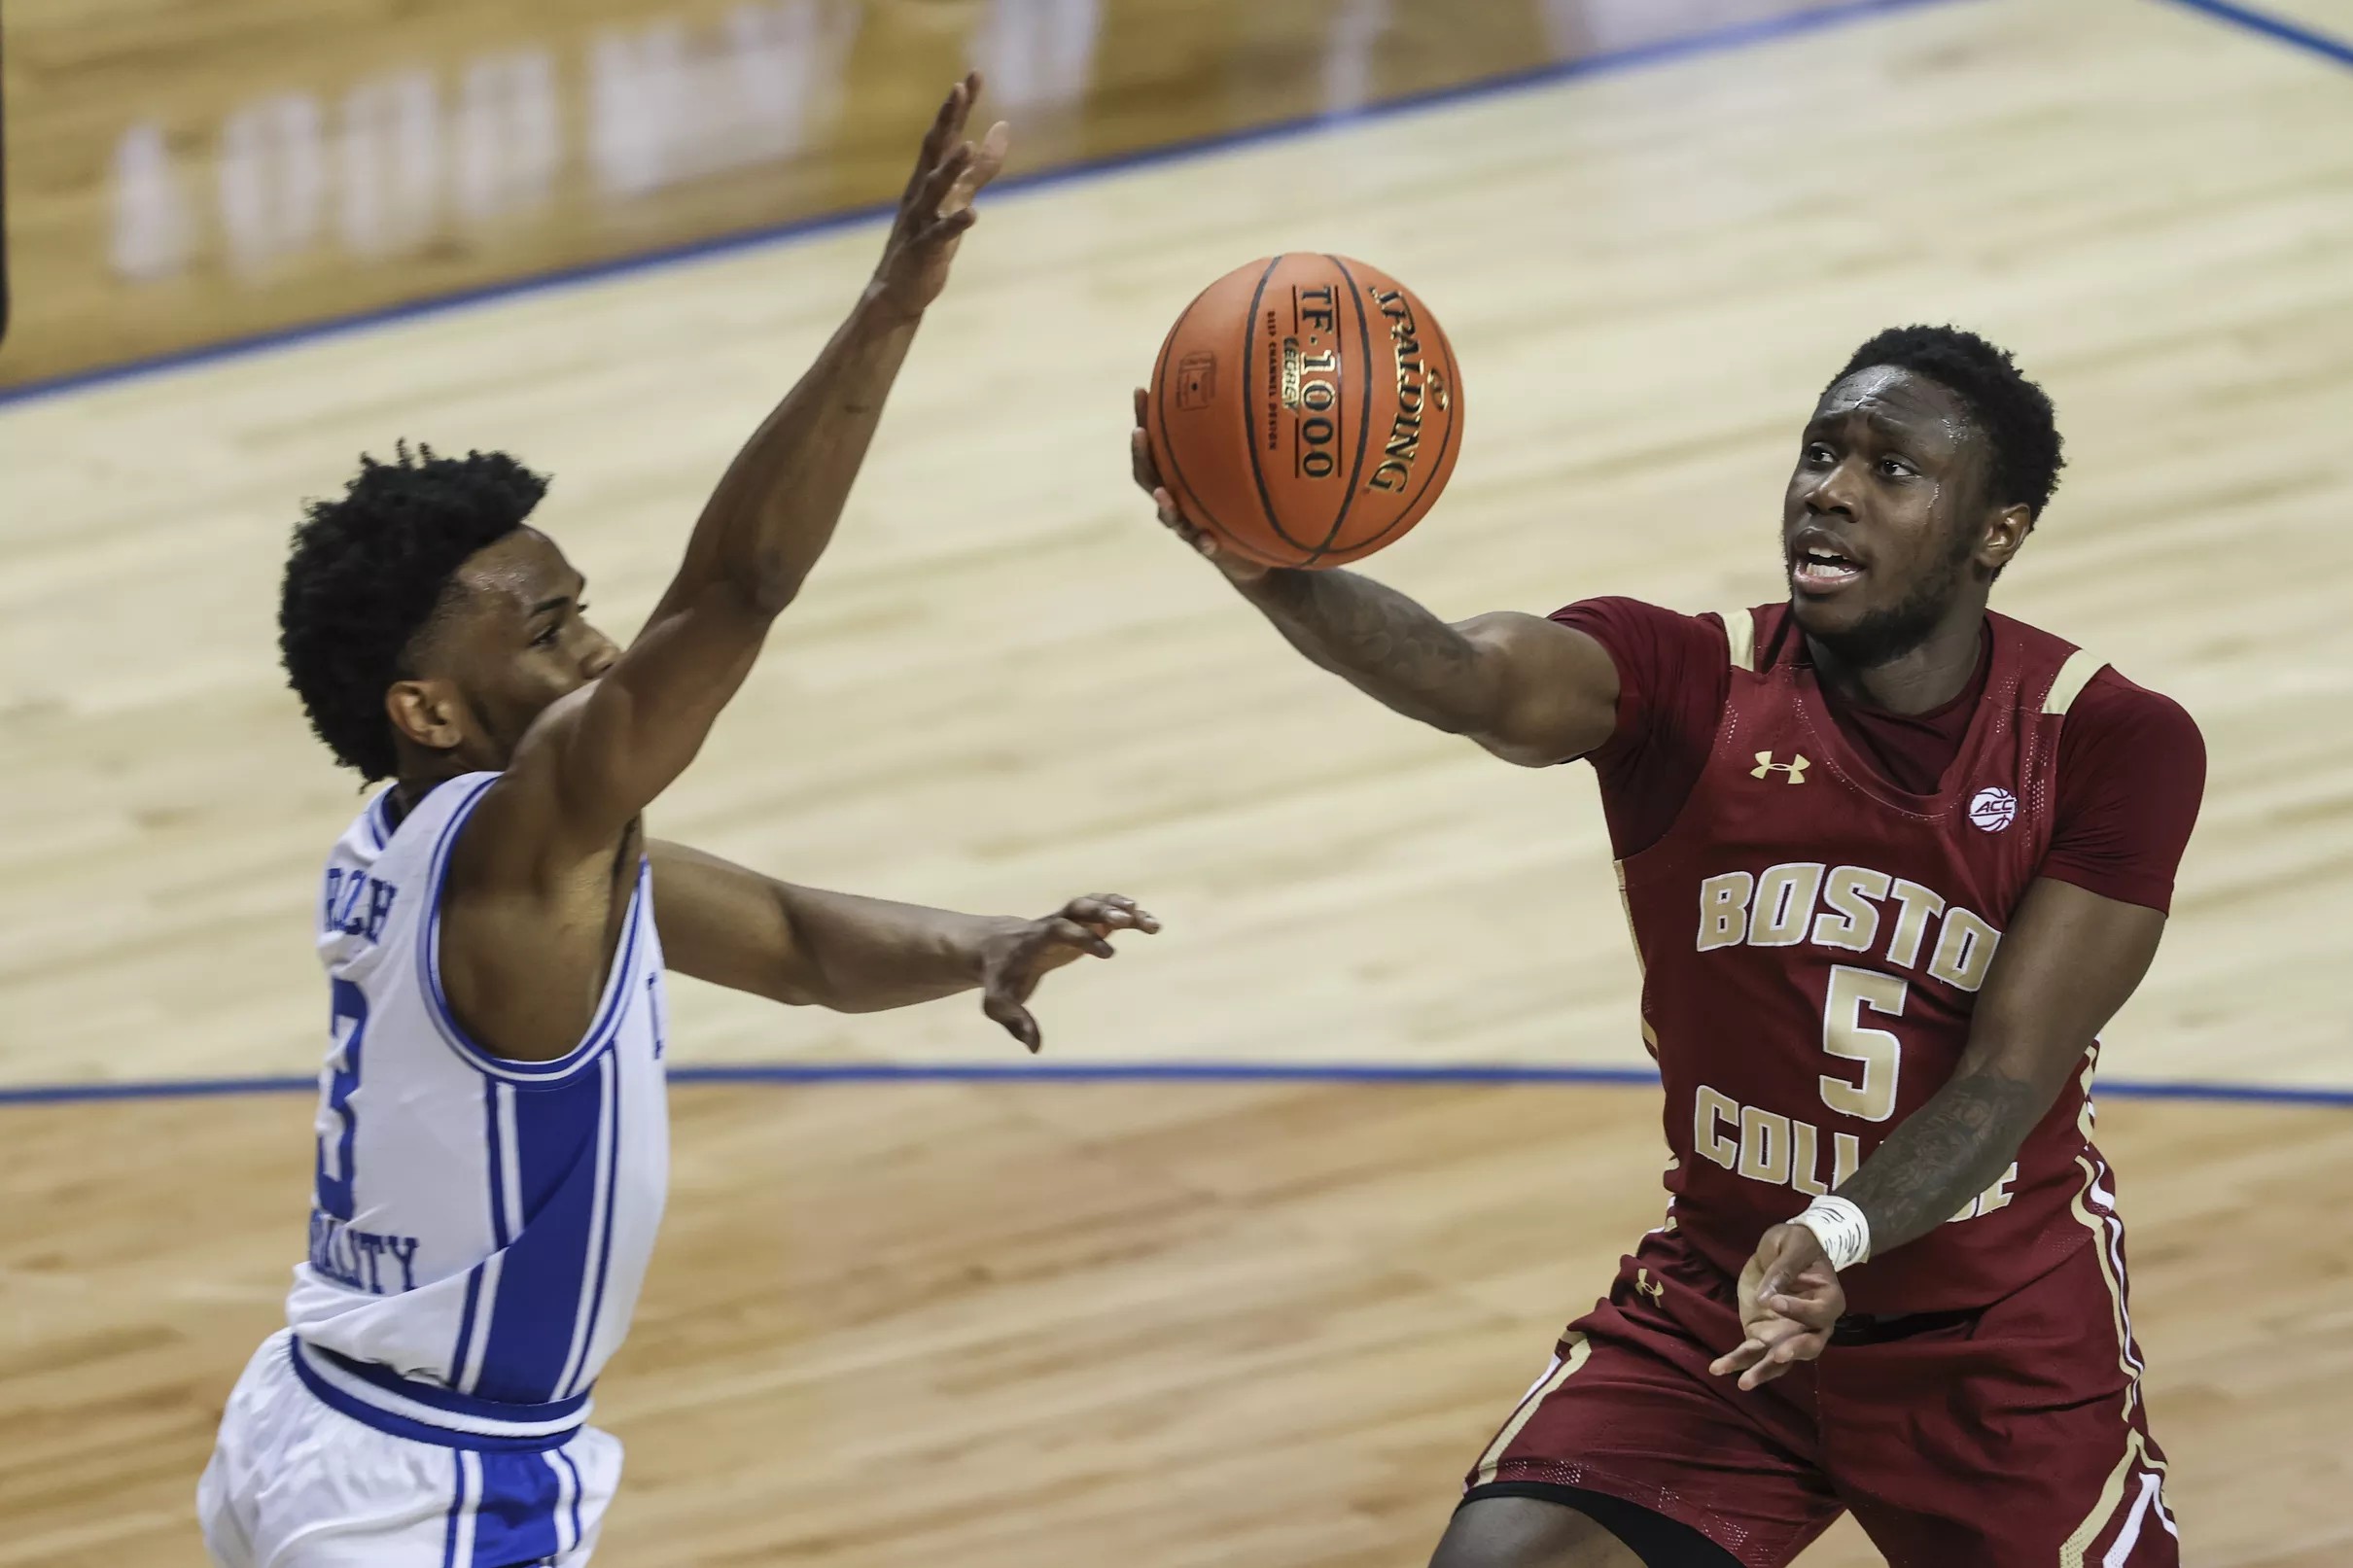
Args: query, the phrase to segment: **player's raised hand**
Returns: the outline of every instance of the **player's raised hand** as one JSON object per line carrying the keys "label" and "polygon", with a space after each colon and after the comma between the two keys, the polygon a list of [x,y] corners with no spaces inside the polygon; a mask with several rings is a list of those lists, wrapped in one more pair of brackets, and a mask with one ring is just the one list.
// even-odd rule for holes
{"label": "player's raised hand", "polygon": [[1815,1233],[1806,1226],[1785,1223],[1767,1229],[1738,1281],[1738,1311],[1745,1338],[1742,1344],[1711,1364],[1710,1372],[1721,1376],[1738,1373],[1741,1390],[1752,1390],[1787,1372],[1796,1363],[1819,1358],[1845,1305],[1844,1291]]}
{"label": "player's raised hand", "polygon": [[1073,898],[1053,916],[1015,924],[985,942],[981,955],[984,1014],[1006,1029],[1035,1055],[1041,1047],[1038,1026],[1025,1004],[1044,975],[1086,955],[1109,959],[1115,953],[1107,938],[1114,930],[1131,929],[1149,934],[1159,931],[1160,922],[1128,898],[1114,893]]}
{"label": "player's raised hand", "polygon": [[1221,548],[1213,536],[1188,522],[1157,470],[1145,429],[1148,400],[1146,390],[1140,388],[1134,392],[1135,425],[1131,435],[1132,473],[1138,486],[1153,499],[1161,523],[1202,555],[1210,559],[1230,579],[1240,584],[1263,578],[1270,569]]}
{"label": "player's raised hand", "polygon": [[977,146],[965,137],[966,122],[983,82],[975,71],[951,87],[925,138],[905,190],[874,281],[888,301],[911,319],[921,314],[944,287],[961,236],[976,220],[971,199],[1001,168],[1009,146],[1010,128],[1001,121],[992,125]]}

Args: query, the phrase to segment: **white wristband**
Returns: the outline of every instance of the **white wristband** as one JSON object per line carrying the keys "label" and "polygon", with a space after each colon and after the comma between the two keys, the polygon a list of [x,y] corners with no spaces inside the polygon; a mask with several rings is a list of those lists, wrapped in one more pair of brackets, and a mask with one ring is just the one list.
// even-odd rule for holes
{"label": "white wristband", "polygon": [[1834,1195],[1815,1198],[1807,1209],[1790,1221],[1814,1232],[1835,1272],[1842,1272],[1870,1258],[1870,1237],[1868,1221],[1855,1203]]}

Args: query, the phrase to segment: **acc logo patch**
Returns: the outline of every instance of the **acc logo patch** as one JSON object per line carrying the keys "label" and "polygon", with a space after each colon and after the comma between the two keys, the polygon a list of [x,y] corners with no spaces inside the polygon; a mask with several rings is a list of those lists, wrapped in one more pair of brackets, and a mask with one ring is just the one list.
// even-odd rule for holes
{"label": "acc logo patch", "polygon": [[1994,786],[1980,790],[1971,800],[1968,814],[1971,821],[1982,830],[1990,833],[2005,830],[2016,818],[2018,807],[2017,797],[2005,788]]}

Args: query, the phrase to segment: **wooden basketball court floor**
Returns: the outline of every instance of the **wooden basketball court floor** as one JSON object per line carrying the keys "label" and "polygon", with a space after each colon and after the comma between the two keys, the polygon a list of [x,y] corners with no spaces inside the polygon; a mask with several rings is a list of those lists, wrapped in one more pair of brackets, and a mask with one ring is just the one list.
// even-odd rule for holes
{"label": "wooden basketball court floor", "polygon": [[[1775,500],[1804,409],[1853,341],[1891,320],[1963,321],[2014,346],[2056,395],[2074,467],[1999,604],[2093,646],[2195,712],[2211,749],[2210,794],[2158,968],[2110,1034],[2110,1075],[2184,1097],[2109,1095],[2101,1118],[2132,1230],[2137,1316],[2192,1562],[2313,1567],[2351,1560],[2346,1204],[2353,1202],[2353,76],[2328,59],[2159,0],[1956,0],[1837,28],[1001,196],[918,346],[835,549],[656,827],[801,881],[1017,912],[1104,886],[1143,896],[1169,931],[1046,988],[1050,1063],[1197,1065],[1201,1080],[953,1082],[926,1063],[1022,1065],[966,1001],[860,1020],[774,1010],[681,983],[675,1051],[686,1064],[914,1070],[908,1077],[681,1085],[671,1217],[636,1333],[598,1396],[631,1461],[602,1559],[615,1564],[1404,1565],[1422,1561],[1468,1459],[1659,1206],[1656,1090],[1607,1078],[1638,1063],[1630,962],[1591,784],[1578,771],[1522,774],[1383,714],[1305,666],[1154,525],[1123,478],[1126,392],[1192,290],[1250,255],[1307,245],[1362,254],[1413,282],[1451,329],[1468,378],[1468,444],[1447,504],[1372,570],[1455,614],[1621,591],[1694,610],[1774,597]],[[315,863],[357,801],[307,737],[272,665],[273,588],[294,505],[397,436],[511,448],[558,476],[543,519],[585,569],[608,625],[635,627],[726,455],[831,328],[876,242],[860,229],[656,268],[0,409],[0,1563],[143,1567],[199,1560],[189,1497],[220,1406],[301,1247],[310,1103],[295,1092],[78,1099],[26,1086],[307,1075],[321,1049],[321,997],[305,931]],[[1492,1064],[1596,1071],[1548,1084],[1367,1079],[1371,1071]],[[2353,3],[2305,0],[2302,22],[2353,35]],[[1877,1560],[1844,1526],[1808,1564]]]}

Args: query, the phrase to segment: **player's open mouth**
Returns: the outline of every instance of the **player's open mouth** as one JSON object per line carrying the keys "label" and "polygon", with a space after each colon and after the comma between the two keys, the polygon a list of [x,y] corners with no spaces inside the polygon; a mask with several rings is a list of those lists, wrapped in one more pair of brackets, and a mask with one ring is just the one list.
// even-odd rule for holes
{"label": "player's open mouth", "polygon": [[1790,575],[1793,585],[1809,591],[1825,592],[1844,587],[1859,579],[1865,570],[1860,564],[1832,550],[1816,546],[1809,546],[1798,551],[1793,561]]}

